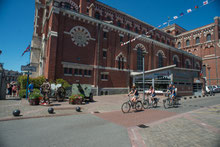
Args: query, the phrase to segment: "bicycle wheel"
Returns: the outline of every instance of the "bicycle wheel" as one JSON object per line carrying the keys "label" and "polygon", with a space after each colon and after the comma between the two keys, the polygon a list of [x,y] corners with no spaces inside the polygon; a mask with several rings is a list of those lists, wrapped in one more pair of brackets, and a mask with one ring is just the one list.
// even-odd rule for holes
{"label": "bicycle wheel", "polygon": [[130,111],[131,105],[130,106],[129,102],[126,102],[122,104],[121,109],[123,113],[128,113]]}
{"label": "bicycle wheel", "polygon": [[167,109],[169,106],[169,100],[165,99],[167,100],[163,100],[163,104],[165,109]]}
{"label": "bicycle wheel", "polygon": [[142,109],[142,103],[143,102],[140,101],[136,102],[135,107],[135,108],[137,111],[141,111]]}
{"label": "bicycle wheel", "polygon": [[146,100],[144,100],[142,104],[144,109],[148,109],[149,107],[149,102]]}
{"label": "bicycle wheel", "polygon": [[153,108],[156,108],[157,106],[157,100],[154,100],[152,104]]}

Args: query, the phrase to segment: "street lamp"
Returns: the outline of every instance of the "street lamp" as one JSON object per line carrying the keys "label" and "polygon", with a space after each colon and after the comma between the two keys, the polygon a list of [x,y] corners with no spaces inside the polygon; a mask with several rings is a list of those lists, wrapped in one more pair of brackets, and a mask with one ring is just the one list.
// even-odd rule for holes
{"label": "street lamp", "polygon": [[208,64],[207,67],[209,74],[209,87],[211,85],[210,74],[210,70],[211,68]]}
{"label": "street lamp", "polygon": [[144,83],[145,85],[144,81],[145,83],[145,73],[144,75],[145,70],[145,66],[144,61],[145,63],[144,57],[146,54],[146,52],[144,51],[142,52],[143,62],[143,99],[145,99],[145,88]]}

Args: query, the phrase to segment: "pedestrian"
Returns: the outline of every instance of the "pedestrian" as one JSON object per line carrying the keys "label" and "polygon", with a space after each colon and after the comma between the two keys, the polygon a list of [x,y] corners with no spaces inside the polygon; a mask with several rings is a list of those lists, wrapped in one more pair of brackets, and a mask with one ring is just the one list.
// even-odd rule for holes
{"label": "pedestrian", "polygon": [[9,92],[10,97],[12,94],[12,89],[13,85],[11,84],[10,83]]}
{"label": "pedestrian", "polygon": [[14,84],[12,88],[12,95],[13,97],[16,96],[17,88],[16,84]]}
{"label": "pedestrian", "polygon": [[32,82],[31,81],[28,87],[28,91],[29,95],[33,92],[34,86]]}

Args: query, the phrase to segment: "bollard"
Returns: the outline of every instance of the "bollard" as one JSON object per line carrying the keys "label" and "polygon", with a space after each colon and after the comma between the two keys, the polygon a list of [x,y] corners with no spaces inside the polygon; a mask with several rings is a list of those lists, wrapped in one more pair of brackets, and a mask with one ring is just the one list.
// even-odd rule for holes
{"label": "bollard", "polygon": [[17,109],[13,111],[13,115],[15,116],[19,116],[20,114],[20,110]]}

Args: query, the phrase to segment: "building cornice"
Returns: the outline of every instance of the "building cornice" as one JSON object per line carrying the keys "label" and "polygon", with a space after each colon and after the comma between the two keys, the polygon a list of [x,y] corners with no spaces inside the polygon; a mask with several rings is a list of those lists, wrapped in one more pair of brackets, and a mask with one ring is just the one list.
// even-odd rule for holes
{"label": "building cornice", "polygon": [[[77,18],[75,17],[81,18],[79,19],[85,22],[86,21],[91,22],[97,25],[103,26],[103,27],[111,30],[115,30],[128,35],[129,33],[131,37],[134,37],[140,35],[136,33],[125,29],[123,28],[118,27],[112,24],[106,23],[108,22],[101,21],[87,15],[79,13],[72,11],[67,10],[62,8],[53,7],[52,11],[56,11],[57,12],[58,10],[65,13],[73,16],[73,18]],[[202,60],[202,58],[194,55],[187,52],[173,47],[162,43],[160,42],[147,37],[146,35],[141,35],[141,37],[137,39],[139,40],[150,43],[152,43],[159,46],[169,50],[169,49],[175,52],[182,53],[197,59],[200,60]]]}
{"label": "building cornice", "polygon": [[194,32],[200,31],[210,27],[214,27],[216,25],[214,23],[201,27],[200,28],[189,31],[183,33],[176,36],[175,35],[176,38],[181,37],[185,35],[188,35]]}

